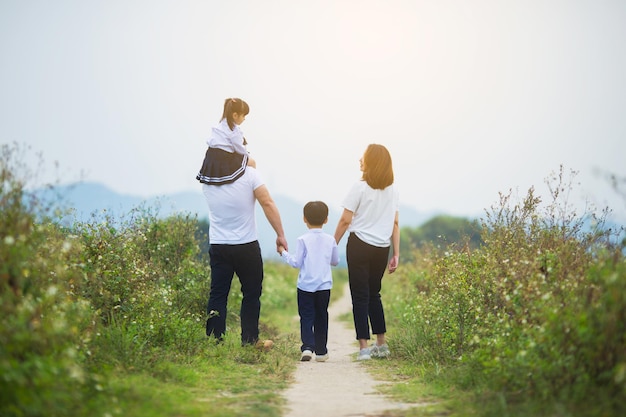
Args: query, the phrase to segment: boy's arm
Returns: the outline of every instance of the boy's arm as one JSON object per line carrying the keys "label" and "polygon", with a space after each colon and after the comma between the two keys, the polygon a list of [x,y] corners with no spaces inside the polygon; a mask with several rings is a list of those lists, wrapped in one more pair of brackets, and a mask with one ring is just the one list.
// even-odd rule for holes
{"label": "boy's arm", "polygon": [[333,244],[331,258],[330,264],[333,266],[337,266],[339,262],[339,250],[337,245],[336,242],[333,242]]}
{"label": "boy's arm", "polygon": [[283,246],[283,251],[280,251],[281,257],[286,263],[295,268],[301,268],[303,263],[304,253],[304,249],[302,241],[298,240],[296,248],[296,251],[295,255],[290,254]]}

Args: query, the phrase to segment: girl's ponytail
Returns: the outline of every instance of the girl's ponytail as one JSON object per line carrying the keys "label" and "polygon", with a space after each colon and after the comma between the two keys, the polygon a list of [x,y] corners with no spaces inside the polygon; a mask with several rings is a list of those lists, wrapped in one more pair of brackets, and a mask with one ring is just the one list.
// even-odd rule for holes
{"label": "girl's ponytail", "polygon": [[223,114],[221,120],[227,119],[226,120],[230,129],[233,130],[235,124],[233,118],[233,113],[236,113],[246,115],[249,113],[249,107],[247,103],[243,100],[239,98],[227,98],[224,103],[224,107]]}

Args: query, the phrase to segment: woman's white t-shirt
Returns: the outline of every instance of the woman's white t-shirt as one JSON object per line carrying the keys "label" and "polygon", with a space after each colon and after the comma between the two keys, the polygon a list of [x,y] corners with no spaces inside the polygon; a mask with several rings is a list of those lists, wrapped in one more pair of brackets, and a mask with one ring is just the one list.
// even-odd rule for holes
{"label": "woman's white t-shirt", "polygon": [[395,216],[399,209],[399,193],[393,184],[382,190],[371,188],[366,181],[362,180],[355,183],[344,200],[342,206],[353,213],[353,218],[347,232],[355,233],[358,238],[367,243],[373,246],[382,247],[389,247],[391,243],[391,237],[395,220]]}

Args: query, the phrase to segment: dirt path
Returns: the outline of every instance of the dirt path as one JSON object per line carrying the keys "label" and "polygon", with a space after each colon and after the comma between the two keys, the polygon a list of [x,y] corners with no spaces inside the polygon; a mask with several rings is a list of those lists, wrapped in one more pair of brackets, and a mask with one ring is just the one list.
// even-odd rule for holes
{"label": "dirt path", "polygon": [[325,362],[299,362],[295,375],[295,382],[282,394],[287,401],[285,417],[371,417],[383,415],[385,410],[406,409],[409,405],[394,402],[376,392],[376,386],[384,383],[374,380],[367,371],[365,364],[356,361],[355,356],[358,346],[352,326],[339,320],[339,316],[352,310],[349,290],[346,286],[343,296],[331,304],[329,311],[330,318],[329,329],[329,360]]}

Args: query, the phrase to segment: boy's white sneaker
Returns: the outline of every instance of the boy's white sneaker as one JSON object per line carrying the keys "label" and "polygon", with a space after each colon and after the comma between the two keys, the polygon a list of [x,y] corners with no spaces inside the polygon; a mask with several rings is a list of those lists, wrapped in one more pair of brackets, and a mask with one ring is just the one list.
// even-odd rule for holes
{"label": "boy's white sneaker", "polygon": [[302,351],[301,357],[301,361],[310,361],[312,357],[313,353],[312,351],[307,349],[307,350]]}

